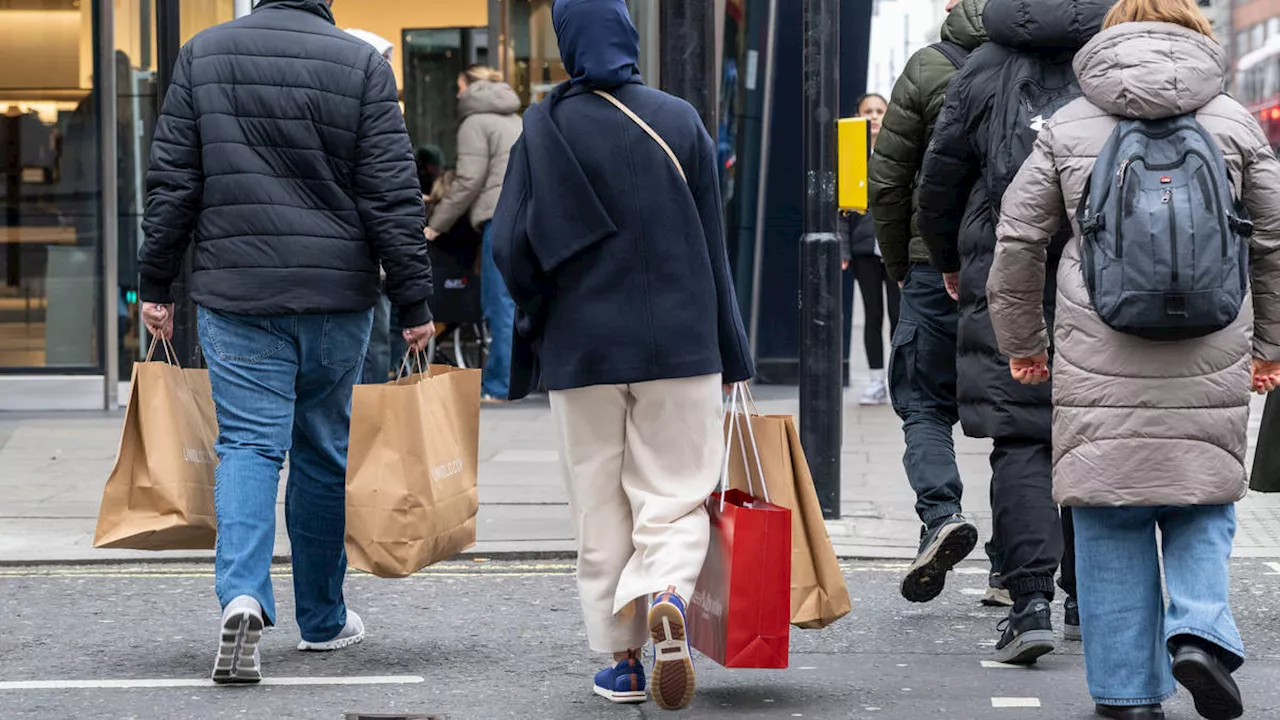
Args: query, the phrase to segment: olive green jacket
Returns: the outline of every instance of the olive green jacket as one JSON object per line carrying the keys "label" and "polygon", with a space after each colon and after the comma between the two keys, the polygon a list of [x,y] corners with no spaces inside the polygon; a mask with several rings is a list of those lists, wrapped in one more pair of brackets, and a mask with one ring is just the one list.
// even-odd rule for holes
{"label": "olive green jacket", "polygon": [[[929,262],[929,253],[916,228],[914,197],[916,182],[948,86],[957,69],[941,51],[931,46],[920,50],[911,57],[895,85],[870,164],[870,210],[876,225],[876,237],[890,276],[899,281],[903,280],[912,262]],[[942,39],[973,50],[988,39],[981,18],[987,0],[963,0],[951,10],[942,28]]]}

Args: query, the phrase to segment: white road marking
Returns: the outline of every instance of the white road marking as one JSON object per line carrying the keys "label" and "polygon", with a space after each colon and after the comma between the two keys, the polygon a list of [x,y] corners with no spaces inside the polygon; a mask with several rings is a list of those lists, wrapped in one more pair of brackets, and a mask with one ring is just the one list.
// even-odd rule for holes
{"label": "white road marking", "polygon": [[999,662],[997,661],[984,660],[979,662],[981,662],[981,666],[986,669],[1024,669],[1025,666],[1016,665]]}
{"label": "white road marking", "polygon": [[986,594],[986,590],[978,588],[964,588],[960,590],[961,594],[973,596],[982,596]]}
{"label": "white road marking", "polygon": [[[65,680],[43,681],[16,681],[0,682],[0,691],[35,690],[68,690],[215,687],[214,681],[207,679],[122,679],[118,680]],[[417,684],[424,682],[423,676],[355,676],[351,677],[292,677],[264,678],[259,685],[296,686]]]}
{"label": "white road marking", "polygon": [[1265,562],[1263,564],[1269,567],[1274,572],[1263,573],[1267,575],[1280,576],[1280,562]]}
{"label": "white road marking", "polygon": [[1039,698],[992,697],[991,702],[993,708],[1040,708],[1041,704]]}
{"label": "white road marking", "polygon": [[960,567],[952,569],[956,574],[978,575],[989,575],[989,570],[979,567]]}

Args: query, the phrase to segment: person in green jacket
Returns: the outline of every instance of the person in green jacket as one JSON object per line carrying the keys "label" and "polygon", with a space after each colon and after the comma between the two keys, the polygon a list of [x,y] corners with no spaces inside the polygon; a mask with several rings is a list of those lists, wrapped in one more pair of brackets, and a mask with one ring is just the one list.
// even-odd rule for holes
{"label": "person in green jacket", "polygon": [[[876,223],[876,236],[889,276],[902,286],[900,317],[892,342],[888,379],[893,407],[903,423],[906,446],[904,465],[908,479],[917,496],[916,511],[924,526],[918,555],[901,584],[901,594],[911,602],[928,602],[942,593],[947,573],[973,550],[978,540],[978,528],[962,514],[963,485],[955,459],[952,429],[959,419],[956,389],[957,306],[946,290],[942,274],[930,266],[928,250],[916,230],[914,195],[916,180],[950,81],[969,52],[987,40],[981,17],[987,0],[950,0],[940,42],[922,49],[910,58],[895,86],[870,165],[870,212]],[[993,567],[989,604],[1006,604],[1009,596],[1000,590],[997,570]],[[995,539],[986,548],[994,563],[999,554]]]}

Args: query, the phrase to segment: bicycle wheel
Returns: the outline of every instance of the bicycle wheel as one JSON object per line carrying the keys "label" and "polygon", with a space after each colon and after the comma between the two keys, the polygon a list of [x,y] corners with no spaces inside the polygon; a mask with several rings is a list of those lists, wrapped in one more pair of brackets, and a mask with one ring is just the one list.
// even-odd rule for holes
{"label": "bicycle wheel", "polygon": [[453,344],[454,358],[457,367],[467,369],[483,369],[487,359],[489,339],[482,324],[467,324],[458,327],[453,334]]}

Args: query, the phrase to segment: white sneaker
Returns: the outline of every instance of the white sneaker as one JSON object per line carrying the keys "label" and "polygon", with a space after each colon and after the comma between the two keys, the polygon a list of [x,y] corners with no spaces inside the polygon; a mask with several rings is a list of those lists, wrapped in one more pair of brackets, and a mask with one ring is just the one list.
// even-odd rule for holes
{"label": "white sneaker", "polygon": [[261,607],[256,600],[248,596],[239,596],[232,600],[223,611],[220,644],[211,679],[218,684],[251,684],[260,682],[262,678],[260,664],[259,643],[263,634],[264,624]]}
{"label": "white sneaker", "polygon": [[865,389],[860,401],[860,405],[866,406],[877,405],[884,405],[888,403],[888,395],[887,386],[884,378],[876,376],[872,378]]}
{"label": "white sneaker", "polygon": [[361,618],[354,611],[348,610],[346,624],[343,630],[332,640],[325,642],[312,642],[301,640],[297,647],[299,651],[325,652],[338,650],[360,643],[365,637],[365,629]]}

